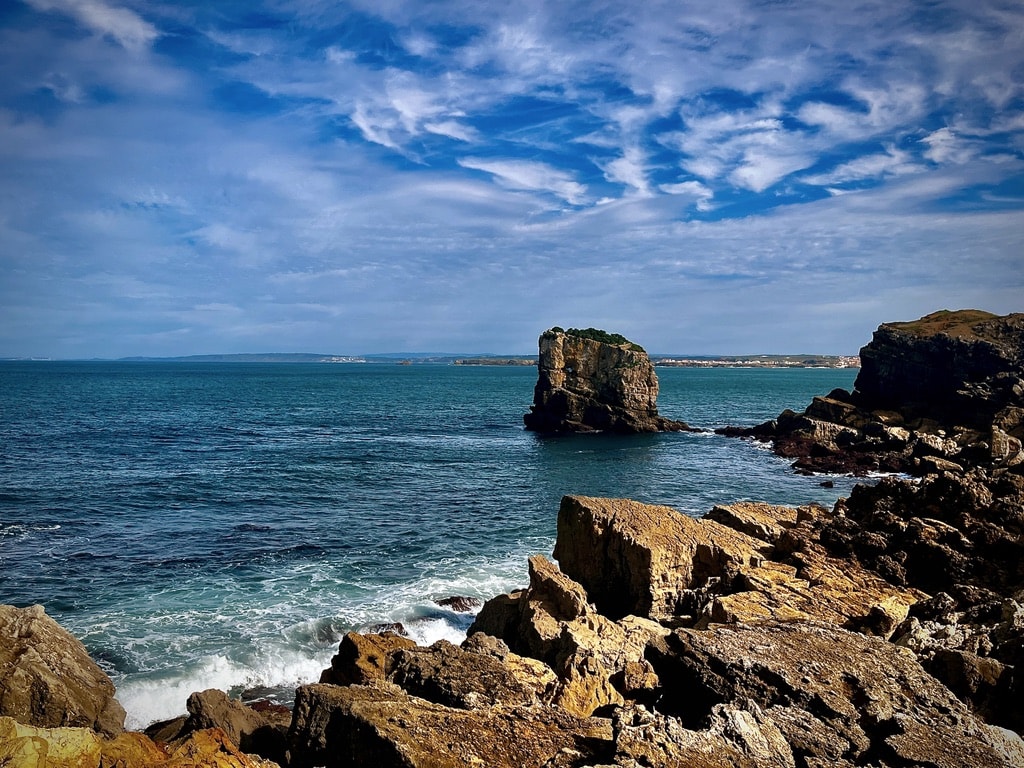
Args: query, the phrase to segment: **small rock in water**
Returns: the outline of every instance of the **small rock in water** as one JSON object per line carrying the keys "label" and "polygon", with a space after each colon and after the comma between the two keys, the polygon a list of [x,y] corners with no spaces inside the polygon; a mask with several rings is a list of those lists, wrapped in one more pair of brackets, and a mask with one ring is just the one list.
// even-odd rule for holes
{"label": "small rock in water", "polygon": [[449,608],[453,611],[463,613],[473,612],[481,606],[482,602],[476,598],[465,596],[453,596],[433,601],[438,605],[442,607]]}
{"label": "small rock in water", "polygon": [[387,632],[391,632],[404,637],[408,637],[409,633],[403,623],[399,622],[387,622],[373,625],[368,632],[372,634],[382,634]]}
{"label": "small rock in water", "polygon": [[830,480],[825,480],[820,483],[820,487],[825,488],[834,488],[834,481]]}

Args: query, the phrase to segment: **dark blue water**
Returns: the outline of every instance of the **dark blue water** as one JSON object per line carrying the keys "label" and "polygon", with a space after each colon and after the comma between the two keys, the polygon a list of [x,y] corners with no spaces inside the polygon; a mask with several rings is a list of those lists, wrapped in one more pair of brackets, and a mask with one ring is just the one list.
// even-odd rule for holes
{"label": "dark blue water", "polygon": [[[569,493],[637,498],[700,516],[715,504],[749,498],[789,504],[832,502],[851,488],[853,480],[837,477],[835,490],[789,471],[787,463],[746,442],[705,434],[541,438],[521,428],[536,379],[536,368],[365,364],[0,363],[0,603],[39,604],[79,636],[114,678],[134,726],[182,711],[188,692],[208,687],[285,686],[318,678],[345,631],[401,620],[421,642],[458,637],[471,619],[438,607],[432,600],[456,594],[485,598],[524,584],[528,555],[551,552],[559,499]],[[699,426],[758,423],[840,386],[851,388],[855,370],[660,369],[660,413]]]}

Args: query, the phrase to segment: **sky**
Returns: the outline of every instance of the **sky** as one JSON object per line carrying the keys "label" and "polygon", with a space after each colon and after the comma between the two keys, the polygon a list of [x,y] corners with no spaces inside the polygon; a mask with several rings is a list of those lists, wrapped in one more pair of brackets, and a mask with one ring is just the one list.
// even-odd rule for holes
{"label": "sky", "polygon": [[978,308],[1001,314],[1024,310],[1024,4],[1017,0],[692,1],[264,0],[209,2],[134,0],[8,0],[0,5],[0,355],[70,358],[269,352],[360,354],[386,351],[531,354],[546,327],[592,327],[624,334],[653,352],[693,354],[856,353],[881,322],[910,320],[939,309]]}

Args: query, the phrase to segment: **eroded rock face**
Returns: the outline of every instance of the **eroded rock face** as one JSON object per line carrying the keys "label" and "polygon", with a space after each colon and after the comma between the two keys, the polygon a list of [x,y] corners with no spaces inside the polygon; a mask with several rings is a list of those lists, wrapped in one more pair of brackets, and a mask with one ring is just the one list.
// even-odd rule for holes
{"label": "eroded rock face", "polygon": [[91,658],[82,643],[47,615],[41,605],[21,608],[0,604],[0,716],[9,716],[24,724],[47,728],[74,726],[89,728],[106,735],[117,735],[124,730],[125,711],[116,698],[113,683]]}
{"label": "eroded rock face", "polygon": [[391,653],[400,649],[409,649],[417,647],[415,641],[392,632],[386,631],[378,634],[347,633],[340,642],[338,653],[331,659],[331,667],[322,672],[320,682],[341,685],[365,685],[385,678],[387,673],[387,661]]}
{"label": "eroded rock face", "polygon": [[581,432],[602,431],[628,433],[688,430],[687,424],[660,417],[657,410],[658,380],[653,366],[645,351],[630,342],[608,343],[556,330],[548,330],[539,339],[538,379],[530,412],[523,417],[527,429],[543,433]]}
{"label": "eroded rock face", "polygon": [[937,312],[912,322],[885,323],[876,330],[870,343],[860,351],[862,367],[855,383],[855,394],[858,405],[869,410],[890,409],[901,411],[905,416],[934,419],[940,423],[987,429],[998,411],[1020,399],[1019,387],[1024,366],[1024,313],[1000,317],[985,312],[965,310],[957,312]]}

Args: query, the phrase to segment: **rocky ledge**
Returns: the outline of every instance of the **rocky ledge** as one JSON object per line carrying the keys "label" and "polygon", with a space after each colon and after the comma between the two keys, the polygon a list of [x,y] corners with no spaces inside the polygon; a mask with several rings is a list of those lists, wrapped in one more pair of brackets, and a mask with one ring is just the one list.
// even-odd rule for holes
{"label": "rocky ledge", "polygon": [[543,333],[539,340],[538,380],[530,413],[523,416],[527,430],[545,433],[590,432],[599,431],[629,433],[690,430],[687,424],[659,416],[656,404],[659,386],[654,367],[645,351],[620,335],[594,329],[581,330],[553,328]]}
{"label": "rocky ledge", "polygon": [[860,475],[880,471],[921,475],[937,471],[960,471],[978,465],[995,468],[1016,466],[1024,462],[1024,313],[998,316],[976,310],[939,311],[912,322],[882,324],[860,353],[862,364],[852,393],[839,389],[814,399],[802,414],[787,409],[775,419],[752,428],[725,427],[719,433],[771,441],[776,454],[793,459],[795,468],[807,472],[842,472]]}

